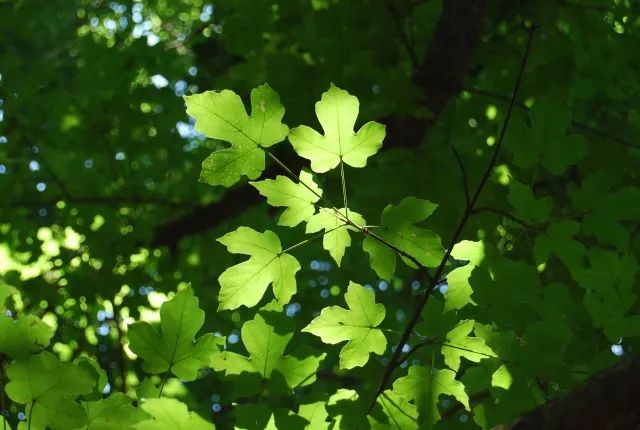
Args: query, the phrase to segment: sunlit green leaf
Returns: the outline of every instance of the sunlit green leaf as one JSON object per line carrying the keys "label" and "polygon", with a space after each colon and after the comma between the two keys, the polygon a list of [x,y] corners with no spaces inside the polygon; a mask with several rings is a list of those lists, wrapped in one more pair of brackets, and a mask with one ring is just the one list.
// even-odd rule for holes
{"label": "sunlit green leaf", "polygon": [[[407,197],[397,205],[387,205],[382,213],[381,222],[381,228],[376,228],[372,231],[382,239],[415,258],[421,264],[428,267],[436,267],[442,259],[444,254],[439,236],[433,232],[413,225],[427,219],[435,210],[437,206],[431,202],[413,197]],[[363,249],[370,255],[371,267],[381,279],[390,279],[396,268],[396,252],[385,244],[371,236],[367,236],[363,243]],[[403,256],[403,261],[412,268],[417,268],[413,262]]]}
{"label": "sunlit green leaf", "polygon": [[456,380],[456,374],[452,370],[446,369],[441,369],[437,370],[432,368],[417,366],[411,366],[407,375],[395,381],[393,385],[393,393],[407,401],[413,401],[417,408],[419,415],[420,429],[431,429],[440,418],[440,413],[438,408],[438,404],[442,395],[448,395],[452,396],[463,405],[466,409],[470,411],[469,398],[465,391],[464,386],[460,381]]}
{"label": "sunlit green leaf", "polygon": [[88,402],[84,405],[88,415],[87,430],[133,430],[136,424],[148,418],[148,416],[141,409],[134,407],[131,399],[122,393],[115,393],[108,398],[96,401]]}
{"label": "sunlit green leaf", "polygon": [[382,330],[376,328],[385,319],[385,307],[381,304],[376,304],[374,292],[355,283],[351,282],[344,297],[349,309],[336,306],[326,307],[321,311],[320,315],[302,330],[320,337],[324,343],[333,344],[349,341],[340,351],[340,368],[349,369],[356,367],[364,366],[367,362],[371,353],[382,355],[385,351],[387,342]]}
{"label": "sunlit green leaf", "polygon": [[241,306],[253,307],[261,300],[268,286],[272,284],[274,295],[279,303],[286,304],[297,290],[296,285],[295,274],[301,269],[298,261],[292,256],[283,252],[280,241],[276,234],[268,230],[263,233],[258,232],[248,227],[241,227],[217,240],[232,253],[250,255],[249,259],[225,270],[218,279],[221,287],[219,295],[219,310],[230,309],[235,309]]}
{"label": "sunlit green leaf", "polygon": [[185,430],[215,430],[215,425],[205,420],[194,412],[189,412],[186,405],[178,400],[167,398],[159,398],[155,399],[147,399],[142,403],[141,408],[153,418],[138,423],[133,427],[137,430],[153,430],[160,429]]}
{"label": "sunlit green leaf", "polygon": [[205,334],[196,340],[195,335],[204,323],[204,313],[198,306],[198,298],[195,297],[191,288],[186,288],[175,295],[173,299],[164,303],[160,311],[160,326],[155,326],[145,322],[136,323],[130,326],[129,331],[130,346],[131,350],[143,359],[143,369],[149,373],[162,373],[170,371],[178,377],[187,380],[194,380],[198,375],[198,370],[209,366],[211,358],[219,349],[222,339],[210,333]]}
{"label": "sunlit green leaf", "polygon": [[13,357],[18,357],[27,355],[31,353],[35,353],[47,347],[54,333],[53,329],[34,315],[29,314],[21,316],[14,320],[11,316],[2,314],[0,317],[0,353]]}
{"label": "sunlit green leaf", "polygon": [[274,371],[284,380],[290,389],[311,384],[316,380],[315,373],[326,354],[318,354],[312,351],[307,347],[302,347],[288,355],[284,355],[286,347],[293,337],[295,328],[291,320],[280,311],[275,303],[271,303],[257,313],[253,320],[248,321],[242,326],[241,335],[243,343],[249,354],[249,358],[227,350],[213,357],[213,369],[220,371],[224,371],[226,375],[241,375],[245,373],[254,374],[259,377],[254,389],[258,390],[261,383],[271,378]]}
{"label": "sunlit green leaf", "polygon": [[263,196],[267,197],[267,201],[271,206],[286,207],[285,211],[281,215],[277,224],[286,226],[293,227],[304,221],[308,221],[312,217],[315,212],[315,203],[319,200],[322,195],[322,191],[314,181],[312,176],[309,172],[302,171],[299,178],[300,182],[295,182],[285,176],[277,176],[275,180],[269,179],[258,182],[251,183]]}
{"label": "sunlit green leaf", "polygon": [[6,386],[6,392],[10,399],[17,403],[24,404],[28,414],[31,418],[31,425],[37,428],[44,428],[48,426],[55,430],[63,430],[76,428],[85,424],[87,420],[87,413],[75,400],[76,396],[90,393],[96,382],[87,371],[73,364],[61,362],[55,355],[45,351],[37,355],[14,361],[8,366],[6,372],[9,382]]}
{"label": "sunlit green leaf", "polygon": [[196,119],[196,129],[208,137],[230,142],[232,147],[214,152],[203,163],[200,181],[213,185],[231,186],[245,174],[250,180],[259,177],[265,166],[265,156],[263,148],[267,148],[285,139],[289,128],[281,122],[284,112],[277,93],[265,84],[252,90],[251,95],[251,115],[247,115],[241,99],[237,94],[229,90],[211,91],[185,97],[188,114]]}
{"label": "sunlit green leaf", "polygon": [[343,208],[336,211],[332,209],[322,208],[319,212],[311,217],[308,221],[306,229],[306,233],[314,233],[322,230],[326,231],[323,237],[323,246],[330,254],[336,262],[339,267],[346,249],[351,245],[351,237],[348,231],[359,231],[354,227],[349,225],[345,219],[347,216],[350,221],[361,227],[366,224],[364,218],[359,214],[350,210],[347,211]]}
{"label": "sunlit green leaf", "polygon": [[311,169],[319,174],[337,167],[341,161],[353,167],[365,167],[368,158],[378,152],[382,144],[385,134],[385,127],[381,124],[374,122],[368,122],[361,127],[358,132],[354,132],[354,127],[359,111],[359,102],[357,98],[333,85],[323,94],[321,100],[316,103],[316,113],[324,132],[324,136],[308,126],[299,126],[290,131],[289,138],[296,152],[301,156],[311,161]]}

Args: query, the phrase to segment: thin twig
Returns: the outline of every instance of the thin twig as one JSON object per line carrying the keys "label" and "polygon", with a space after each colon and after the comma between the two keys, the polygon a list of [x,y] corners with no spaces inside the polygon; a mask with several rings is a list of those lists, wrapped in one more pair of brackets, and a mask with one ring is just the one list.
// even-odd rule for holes
{"label": "thin twig", "polygon": [[161,398],[164,387],[168,378],[169,372],[171,370],[167,370],[164,374],[162,378],[161,385],[160,385],[158,397]]}
{"label": "thin twig", "polygon": [[340,162],[340,169],[342,188],[343,194],[343,198],[346,218],[348,219],[348,201],[346,187],[346,182],[344,168],[344,163],[341,157]]}
{"label": "thin twig", "polygon": [[473,209],[483,189],[491,175],[493,168],[497,161],[509,123],[530,51],[534,33],[537,27],[533,25],[530,29],[526,45],[525,55],[522,58],[508,110],[504,120],[500,135],[489,163],[469,204],[465,209],[464,213],[452,237],[450,244],[443,257],[440,264],[436,270],[428,287],[417,304],[394,353],[383,374],[377,390],[369,407],[368,411],[370,412],[375,404],[378,397],[385,390],[386,386],[399,359],[403,347],[407,342],[415,326],[419,321],[421,313],[429,298],[433,292],[445,268],[447,262],[457,241],[473,212]]}
{"label": "thin twig", "polygon": [[385,6],[389,12],[395,25],[401,41],[409,57],[411,62],[414,69],[418,69],[420,65],[420,61],[419,61],[414,49],[411,41],[405,31],[404,26],[401,19],[393,5],[390,0],[382,0]]}
{"label": "thin twig", "polygon": [[340,228],[348,226],[346,224],[342,224],[329,230],[323,231],[315,235],[297,243],[286,248],[280,252],[280,256],[281,255],[294,249],[311,242],[315,240]]}
{"label": "thin twig", "polygon": [[[572,127],[576,129],[586,131],[621,145],[634,148],[640,148],[640,144],[628,141],[609,132],[595,128],[581,121],[573,120],[571,122]],[[481,95],[486,97],[505,102],[510,102],[510,97],[487,90],[469,87],[464,87],[463,91],[473,94]],[[515,106],[527,111],[530,109],[521,101],[516,101]]]}
{"label": "thin twig", "polygon": [[509,219],[521,225],[526,228],[534,228],[534,226],[525,222],[522,220],[507,212],[499,209],[488,207],[480,207],[478,208],[474,208],[473,213],[489,212],[497,214]]}
{"label": "thin twig", "polygon": [[468,179],[464,165],[460,155],[455,146],[451,145],[450,147],[452,150],[459,166],[461,174],[465,198],[465,206],[469,206],[470,202],[470,199],[468,185]]}

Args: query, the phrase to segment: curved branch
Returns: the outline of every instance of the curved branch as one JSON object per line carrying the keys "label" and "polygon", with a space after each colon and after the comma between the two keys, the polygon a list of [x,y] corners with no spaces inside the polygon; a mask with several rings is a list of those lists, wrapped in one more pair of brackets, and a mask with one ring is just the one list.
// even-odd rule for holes
{"label": "curved branch", "polygon": [[384,391],[400,358],[401,350],[408,340],[415,326],[418,322],[422,311],[444,271],[447,261],[467,222],[472,215],[474,207],[495,166],[511,117],[526,65],[536,27],[532,26],[527,41],[525,54],[522,58],[508,110],[504,120],[501,132],[489,163],[483,175],[469,204],[465,209],[464,214],[455,231],[440,264],[431,278],[429,285],[417,303],[394,353],[391,359],[386,367],[377,390],[369,407],[369,412],[373,408],[379,395]]}

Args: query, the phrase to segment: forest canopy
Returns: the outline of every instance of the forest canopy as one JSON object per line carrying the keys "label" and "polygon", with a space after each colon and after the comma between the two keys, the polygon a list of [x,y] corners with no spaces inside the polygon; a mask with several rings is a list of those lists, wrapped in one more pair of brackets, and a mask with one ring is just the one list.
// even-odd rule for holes
{"label": "forest canopy", "polygon": [[640,423],[636,399],[640,397],[640,315],[638,263],[640,248],[640,55],[640,4],[630,0],[495,0],[219,0],[0,0],[0,329],[0,429],[42,430],[175,429],[492,429],[636,428]]}

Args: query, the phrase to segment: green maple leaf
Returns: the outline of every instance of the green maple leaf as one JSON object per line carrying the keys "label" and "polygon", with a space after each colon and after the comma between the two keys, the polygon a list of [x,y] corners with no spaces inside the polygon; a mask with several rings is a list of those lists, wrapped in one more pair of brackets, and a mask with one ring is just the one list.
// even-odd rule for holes
{"label": "green maple leaf", "polygon": [[[238,376],[244,373],[253,374],[262,381],[266,381],[272,378],[274,371],[284,378],[287,385],[290,389],[308,385],[315,381],[315,374],[326,354],[315,354],[307,347],[300,348],[289,355],[284,355],[285,349],[292,338],[295,328],[292,321],[281,312],[276,302],[272,302],[260,310],[252,320],[246,322],[241,328],[241,338],[248,353],[249,358],[233,352],[224,351],[214,357],[212,366],[215,370],[224,371],[227,376],[233,375]],[[261,386],[259,381],[252,386],[255,388]]]}
{"label": "green maple leaf", "polygon": [[146,322],[140,322],[132,324],[129,329],[130,349],[144,360],[142,367],[148,373],[157,374],[170,371],[179,378],[186,380],[195,380],[199,369],[209,366],[212,355],[219,351],[219,347],[222,343],[222,339],[210,333],[204,335],[194,341],[194,337],[204,322],[204,313],[198,306],[198,300],[194,295],[191,288],[186,288],[175,295],[171,300],[164,303],[160,310],[160,326],[154,326]]}
{"label": "green maple leaf", "polygon": [[15,360],[7,367],[6,372],[10,382],[6,386],[6,393],[15,402],[26,405],[27,416],[31,416],[31,428],[44,428],[48,426],[55,430],[59,429],[64,430],[76,428],[85,425],[87,420],[86,411],[75,400],[76,396],[90,393],[96,381],[89,372],[74,364],[61,362],[54,354],[46,351],[36,355],[20,360]]}
{"label": "green maple leaf", "polygon": [[572,276],[585,291],[583,302],[591,316],[595,327],[604,329],[605,335],[614,343],[629,330],[638,331],[631,326],[638,326],[638,322],[628,318],[627,313],[632,310],[638,299],[638,295],[635,281],[639,268],[637,257],[633,253],[623,254],[613,251],[596,248],[590,248],[587,254],[591,267],[571,267]]}
{"label": "green maple leaf", "polygon": [[[306,229],[306,233],[314,233],[322,230],[326,231],[323,237],[323,246],[330,254],[339,266],[344,255],[345,249],[351,245],[351,239],[349,231],[358,231],[358,229],[347,224],[343,219],[338,217],[333,209],[322,208],[319,212],[311,217],[308,221]],[[349,220],[359,226],[363,226],[367,223],[360,214],[349,210],[348,215]],[[337,211],[344,217],[347,217],[347,212],[344,208]]]}
{"label": "green maple leaf", "polygon": [[382,355],[385,350],[387,342],[382,330],[376,328],[385,318],[385,305],[375,303],[375,295],[371,289],[367,289],[356,283],[350,282],[347,292],[344,296],[349,309],[336,306],[327,307],[323,309],[318,317],[311,321],[302,331],[319,336],[324,343],[333,344],[349,341],[340,351],[340,368],[347,369],[363,366],[367,363],[370,353]]}
{"label": "green maple leaf", "polygon": [[6,298],[16,293],[16,289],[13,287],[7,284],[2,281],[0,281],[0,310],[4,309],[5,307],[4,305]]}
{"label": "green maple leaf", "polygon": [[88,414],[87,430],[134,430],[134,425],[148,418],[148,416],[140,409],[133,406],[132,401],[129,397],[122,393],[113,393],[109,398],[83,403]]}
{"label": "green maple leaf", "polygon": [[[413,197],[406,197],[397,205],[387,205],[383,211],[381,219],[381,227],[374,230],[375,234],[413,257],[423,265],[429,267],[436,267],[442,259],[444,254],[439,236],[431,231],[413,225],[428,218],[438,206],[431,202]],[[367,235],[363,243],[363,248],[370,256],[371,267],[381,279],[390,279],[396,268],[396,258],[394,250],[372,237]],[[402,257],[405,263],[412,268],[416,268],[415,264],[406,258]]]}
{"label": "green maple leaf", "polygon": [[508,202],[515,208],[517,217],[527,223],[543,222],[548,220],[552,207],[552,200],[548,197],[536,199],[531,188],[527,185],[511,180],[509,186]]}
{"label": "green maple leaf", "polygon": [[545,233],[537,235],[534,242],[534,256],[538,264],[546,263],[552,253],[556,255],[568,268],[580,267],[585,254],[585,245],[572,238],[579,233],[581,228],[580,224],[574,221],[566,220],[555,223],[549,225]]}
{"label": "green maple leaf", "polygon": [[292,429],[302,429],[307,428],[308,421],[302,417],[285,408],[273,408],[265,405],[247,404],[241,404],[236,406],[235,410],[236,414],[235,430],[269,430]]}
{"label": "green maple leaf", "polygon": [[11,357],[19,357],[35,353],[47,347],[54,333],[53,329],[34,315],[24,315],[15,320],[11,317],[4,314],[0,316],[0,353],[5,354]]}
{"label": "green maple leaf", "polygon": [[370,426],[367,415],[367,407],[356,391],[351,389],[340,388],[333,394],[329,398],[326,405],[327,411],[334,421],[333,429],[368,429]]}
{"label": "green maple leaf", "polygon": [[472,303],[471,296],[473,291],[469,281],[472,272],[485,258],[485,247],[482,241],[475,242],[471,241],[461,241],[454,245],[451,255],[456,259],[469,261],[469,263],[461,267],[457,267],[449,272],[446,277],[448,288],[447,292],[444,296],[445,304],[444,311],[455,309],[460,309],[469,303]]}
{"label": "green maple leaf", "polygon": [[[410,403],[406,400],[390,390],[386,390],[378,397],[377,402],[383,411],[386,422],[374,421],[371,426],[371,430],[414,430],[418,429],[418,414],[416,406]],[[369,420],[373,420],[371,416]]]}
{"label": "green maple leaf", "polygon": [[302,157],[311,160],[311,170],[320,173],[326,172],[338,166],[341,161],[353,167],[365,167],[368,158],[376,153],[380,148],[385,135],[385,129],[384,125],[371,121],[362,126],[356,134],[353,130],[359,110],[359,100],[347,92],[338,88],[332,84],[315,106],[316,113],[324,132],[324,136],[308,126],[299,126],[290,131],[289,138],[296,152]]}
{"label": "green maple leaf", "polygon": [[296,291],[296,284],[295,275],[301,268],[297,260],[292,256],[283,252],[280,241],[276,234],[268,230],[263,233],[258,232],[248,227],[241,227],[217,240],[232,253],[250,255],[249,259],[225,270],[218,279],[221,286],[218,310],[235,309],[243,305],[250,307],[255,306],[262,298],[268,286],[272,284],[275,297],[280,304],[286,304]]}
{"label": "green maple leaf", "polygon": [[327,430],[329,427],[329,422],[327,422],[328,415],[325,406],[324,402],[315,402],[308,404],[303,404],[299,406],[298,415],[306,419],[309,423],[304,428],[304,430]]}
{"label": "green maple leaf", "polygon": [[431,429],[441,418],[438,408],[439,398],[442,395],[449,395],[454,397],[468,410],[470,410],[468,394],[466,394],[463,383],[455,379],[456,374],[452,370],[446,369],[435,370],[435,369],[418,366],[413,366],[409,368],[408,375],[396,380],[393,385],[393,393],[407,401],[412,401],[416,405],[419,415],[420,429]]}
{"label": "green maple leaf", "polygon": [[214,152],[203,162],[200,181],[212,185],[222,185],[228,187],[237,182],[243,174],[250,179],[257,179],[265,167],[265,156],[263,148],[267,148],[285,139],[289,128],[281,122],[284,112],[277,93],[265,84],[251,90],[251,115],[247,115],[241,98],[233,91],[225,90],[219,92],[211,91],[184,97],[187,107],[187,113],[196,120],[195,129],[208,137],[230,142],[232,147]]}
{"label": "green maple leaf", "polygon": [[322,191],[313,180],[312,174],[302,171],[299,177],[300,181],[298,184],[285,176],[277,176],[275,180],[269,179],[258,182],[251,182],[251,185],[255,187],[261,195],[267,197],[267,203],[272,206],[283,207],[287,207],[278,220],[278,225],[293,227],[304,221],[308,221],[315,212],[315,205],[322,195]]}
{"label": "green maple leaf", "polygon": [[153,418],[138,423],[134,425],[134,429],[139,430],[154,430],[161,429],[184,430],[215,430],[215,425],[205,420],[194,412],[190,412],[185,404],[176,399],[166,398],[155,398],[145,400],[140,407]]}
{"label": "green maple leaf", "polygon": [[469,336],[474,326],[474,320],[467,320],[451,330],[447,334],[442,348],[445,364],[455,371],[459,370],[461,357],[474,362],[478,362],[483,359],[496,356],[493,350],[485,344],[485,340],[481,338]]}
{"label": "green maple leaf", "polygon": [[536,103],[530,111],[531,127],[527,127],[522,121],[514,123],[509,134],[509,140],[506,145],[514,154],[514,165],[525,168],[531,168],[541,165],[550,172],[556,175],[562,174],[568,166],[576,164],[586,156],[587,146],[585,141],[580,135],[566,135],[571,122],[570,114],[564,106],[554,102],[543,100]]}

